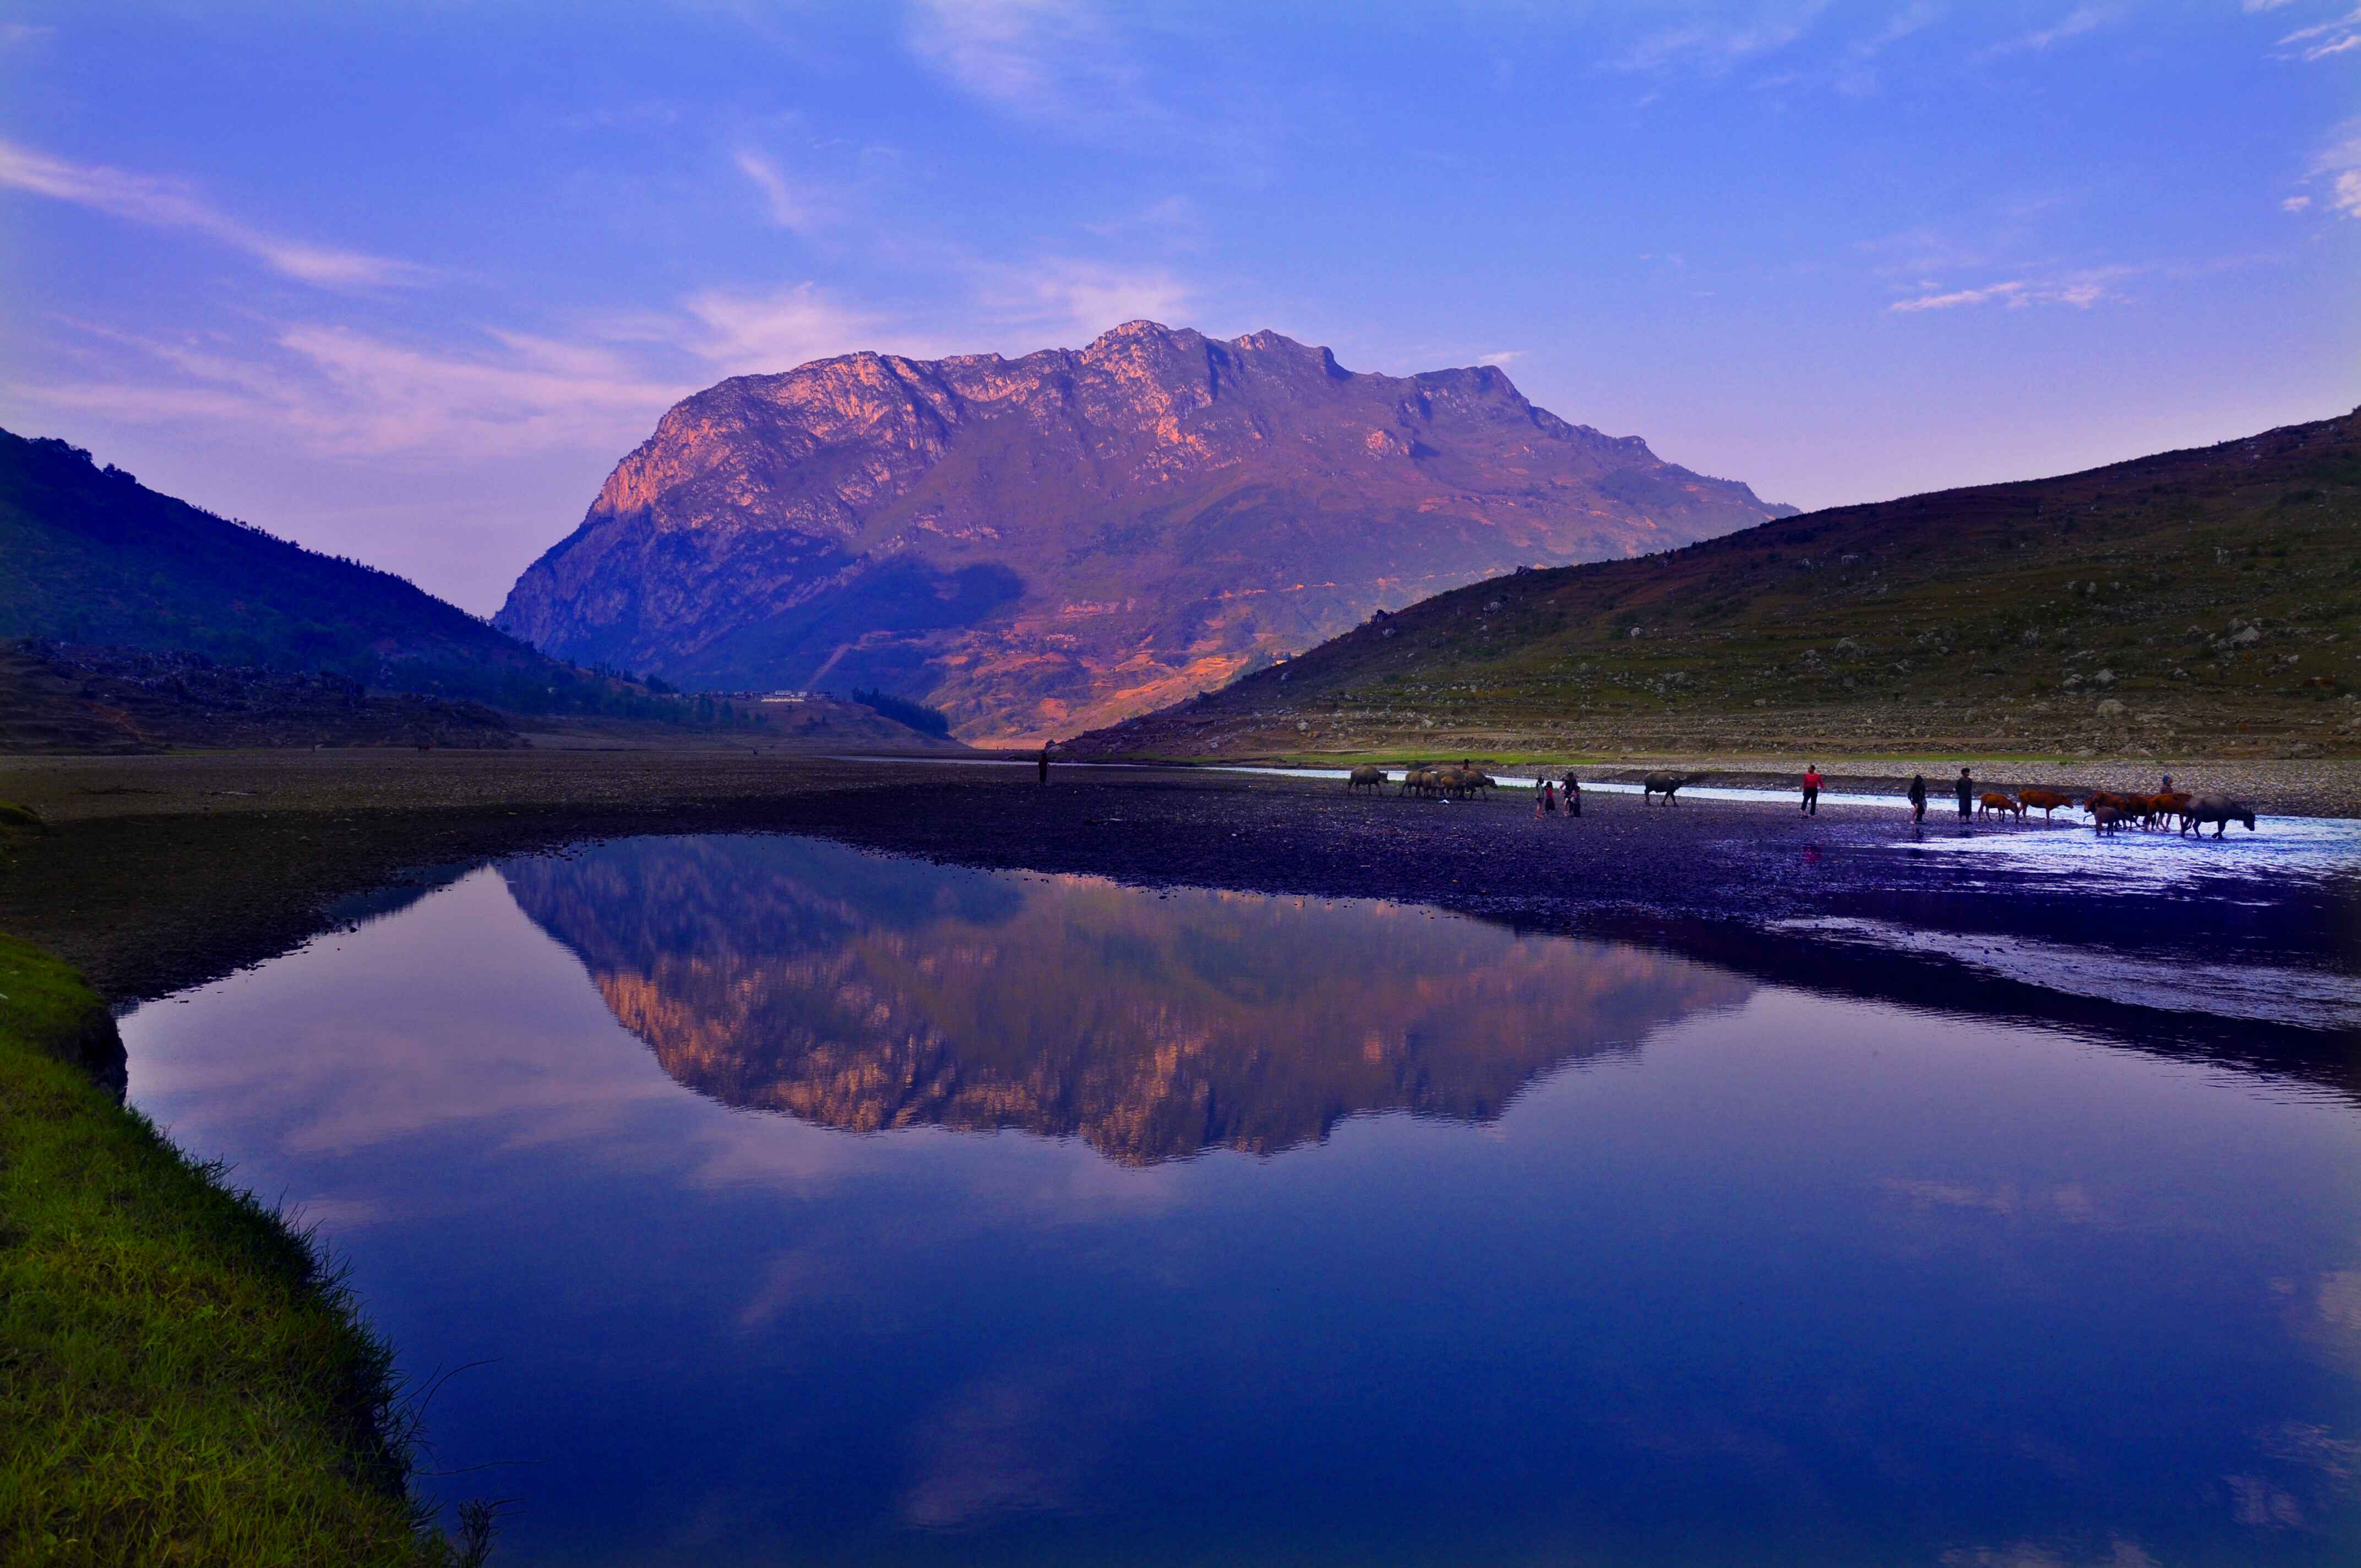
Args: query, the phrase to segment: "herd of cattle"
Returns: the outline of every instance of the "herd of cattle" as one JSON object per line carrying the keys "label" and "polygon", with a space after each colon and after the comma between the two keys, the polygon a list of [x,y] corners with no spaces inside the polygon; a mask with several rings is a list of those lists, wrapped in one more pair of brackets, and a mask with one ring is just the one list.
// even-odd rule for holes
{"label": "herd of cattle", "polygon": [[2011,794],[1995,791],[1981,792],[1976,816],[2013,815],[2022,822],[2029,809],[2041,809],[2048,821],[2057,808],[2081,808],[2090,815],[2094,830],[2105,834],[2129,826],[2149,831],[2171,826],[2184,835],[2212,822],[2219,838],[2231,821],[2241,821],[2251,832],[2256,828],[2256,813],[2243,803],[2223,795],[2169,791],[2147,795],[2093,791],[2078,797],[2069,793],[2031,787]]}
{"label": "herd of cattle", "polygon": [[[2241,821],[2251,832],[2256,827],[2256,813],[2246,804],[2224,795],[2170,791],[2147,795],[2098,791],[2078,794],[2032,786],[2014,792],[1981,791],[1977,817],[2013,816],[2022,823],[2030,810],[2041,810],[2048,822],[2059,808],[2087,811],[2094,829],[2103,835],[2130,826],[2149,831],[2169,827],[2185,835],[2213,823],[2220,838],[2231,821]],[[1400,779],[1398,793],[1426,798],[1465,800],[1499,786],[1496,780],[1473,766],[1411,766]],[[1702,781],[1703,773],[1649,773],[1642,781],[1643,800],[1675,804],[1678,791]],[[1383,768],[1366,764],[1351,770],[1347,781],[1348,792],[1383,791],[1390,780]]]}
{"label": "herd of cattle", "polygon": [[[1397,793],[1428,798],[1467,799],[1498,786],[1497,781],[1480,770],[1466,766],[1422,767],[1413,766],[1405,771]],[[1348,777],[1348,791],[1375,790],[1380,792],[1389,781],[1384,770],[1369,764],[1353,768]]]}

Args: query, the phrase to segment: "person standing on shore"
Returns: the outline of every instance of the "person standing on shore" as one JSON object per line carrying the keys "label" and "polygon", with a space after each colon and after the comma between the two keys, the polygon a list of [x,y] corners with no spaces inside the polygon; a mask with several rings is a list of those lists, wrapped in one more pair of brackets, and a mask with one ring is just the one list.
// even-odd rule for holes
{"label": "person standing on shore", "polygon": [[1556,801],[1554,785],[1545,778],[1540,782],[1536,794],[1536,807],[1535,814],[1537,817],[1555,814]]}
{"label": "person standing on shore", "polygon": [[1927,792],[1925,777],[1921,774],[1914,774],[1907,792],[1907,796],[1913,810],[1914,827],[1923,823],[1927,803]]}
{"label": "person standing on shore", "polygon": [[1806,769],[1803,776],[1802,799],[1799,810],[1804,814],[1817,817],[1817,801],[1823,780],[1815,764],[1807,762]]}
{"label": "person standing on shore", "polygon": [[1049,775],[1050,747],[1054,742],[1045,742],[1039,753],[1038,761],[1038,774],[1039,785],[1046,786]]}
{"label": "person standing on shore", "polygon": [[1581,793],[1577,779],[1570,770],[1564,777],[1564,801],[1568,820],[1581,816]]}
{"label": "person standing on shore", "polygon": [[1971,810],[1974,799],[1975,787],[1968,767],[1962,766],[1955,788],[1959,817],[1963,824],[1971,820]]}

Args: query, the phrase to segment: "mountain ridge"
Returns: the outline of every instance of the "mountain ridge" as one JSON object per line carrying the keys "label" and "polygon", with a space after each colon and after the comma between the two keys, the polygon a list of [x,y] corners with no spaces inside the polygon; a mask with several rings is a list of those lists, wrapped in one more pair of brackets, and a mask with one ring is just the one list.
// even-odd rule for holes
{"label": "mountain ridge", "polygon": [[962,735],[1025,738],[1061,732],[1224,681],[1378,608],[1517,565],[1623,554],[1792,511],[1763,502],[1746,487],[1662,462],[1639,437],[1609,437],[1532,405],[1497,367],[1474,367],[1394,377],[1345,370],[1332,353],[1265,330],[1227,340],[1134,321],[1076,348],[924,360],[863,352],[721,382],[676,404],[610,475],[583,521],[523,574],[494,622],[554,654],[649,669],[678,684],[810,685],[865,681],[947,709]]}
{"label": "mountain ridge", "polygon": [[1371,753],[1859,752],[1863,747],[1987,754],[2297,756],[2361,750],[2361,411],[2051,477],[1963,488],[1797,515],[1657,554],[1488,579],[1368,621],[1288,663],[1202,697],[1075,739],[1076,755],[1172,757]]}

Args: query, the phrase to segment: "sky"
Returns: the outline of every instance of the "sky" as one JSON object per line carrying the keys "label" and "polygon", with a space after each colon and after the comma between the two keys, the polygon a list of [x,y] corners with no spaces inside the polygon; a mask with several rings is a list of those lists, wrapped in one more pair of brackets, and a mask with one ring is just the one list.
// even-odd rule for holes
{"label": "sky", "polygon": [[479,614],[496,609],[520,570],[577,526],[608,472],[678,399],[721,378],[866,348],[923,356],[1071,346],[1139,316],[1224,337],[1269,327],[1389,374],[1491,362],[1553,411],[1806,509],[2065,470],[2344,412],[2361,403],[2361,18],[2354,0],[1663,0],[1286,4],[988,0],[642,4],[11,4],[0,18],[0,427],[69,439],[161,489],[317,548],[386,566]]}

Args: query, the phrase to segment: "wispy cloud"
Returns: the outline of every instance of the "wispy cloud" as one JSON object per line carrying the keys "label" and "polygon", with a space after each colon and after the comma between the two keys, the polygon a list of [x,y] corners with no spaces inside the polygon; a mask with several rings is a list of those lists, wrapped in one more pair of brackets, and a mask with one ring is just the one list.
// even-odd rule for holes
{"label": "wispy cloud", "polygon": [[823,206],[807,191],[792,183],[775,161],[752,148],[741,148],[734,159],[738,168],[753,183],[762,197],[768,219],[778,227],[806,233],[818,225]]}
{"label": "wispy cloud", "polygon": [[[107,374],[16,386],[13,391],[53,407],[91,411],[141,423],[223,422],[270,432],[314,452],[351,457],[425,452],[454,458],[508,456],[556,448],[609,449],[642,435],[658,414],[689,389],[642,375],[609,349],[494,330],[465,347],[419,348],[337,325],[301,323],[275,328],[266,342],[249,345],[206,345],[144,339],[85,324],[86,334],[144,358]],[[178,373],[177,381],[157,373],[158,365]]]}
{"label": "wispy cloud", "polygon": [[1477,361],[1479,365],[1505,367],[1526,355],[1526,350],[1500,350],[1478,356]]}
{"label": "wispy cloud", "polygon": [[1167,112],[1149,96],[1142,66],[1104,14],[1084,0],[913,0],[905,31],[906,45],[918,61],[968,93],[1019,119],[1085,132],[1101,131],[1124,123],[1152,124],[1168,118]]}
{"label": "wispy cloud", "polygon": [[286,238],[259,230],[214,208],[184,184],[103,166],[79,165],[9,141],[0,141],[0,185],[70,203],[142,225],[196,232],[252,256],[282,275],[322,287],[353,287],[421,283],[432,278],[431,270],[408,262]]}
{"label": "wispy cloud", "polygon": [[1924,293],[1889,304],[1889,313],[1906,313],[1995,304],[2016,310],[2036,305],[2063,305],[2081,309],[2120,297],[2111,286],[2114,280],[2132,274],[2137,269],[2122,267],[2090,269],[2048,279],[2012,279],[1976,287]]}
{"label": "wispy cloud", "polygon": [[710,289],[685,299],[683,308],[699,327],[685,340],[688,349],[723,375],[776,373],[806,362],[864,349],[922,354],[927,346],[888,331],[883,316],[835,300],[810,281],[764,293],[750,294]]}
{"label": "wispy cloud", "polygon": [[[2304,170],[2304,181],[2328,181],[2328,208],[2347,217],[2361,217],[2361,120],[2345,120],[2335,131],[2335,140],[2316,153],[2308,170]],[[2281,205],[2290,213],[2300,213],[2312,203],[2310,196],[2288,196]]]}
{"label": "wispy cloud", "polygon": [[1194,309],[1197,292],[1187,281],[1160,268],[1127,269],[1061,257],[1040,257],[1023,266],[997,269],[979,277],[978,304],[1007,328],[1038,334],[1061,344],[1086,342],[1110,327],[1131,320],[1148,319],[1170,324],[1187,323]]}
{"label": "wispy cloud", "polygon": [[2286,57],[2314,62],[2361,48],[2361,8],[2356,8],[2341,16],[2290,32],[2278,41]]}
{"label": "wispy cloud", "polygon": [[2116,16],[2118,6],[2084,4],[2074,8],[2055,24],[2028,31],[1979,51],[1978,60],[1992,60],[2020,52],[2045,52],[2055,45],[2092,32]]}
{"label": "wispy cloud", "polygon": [[1801,38],[1828,7],[1828,0],[1798,0],[1795,3],[1761,9],[1752,19],[1735,23],[1721,21],[1690,23],[1657,31],[1641,39],[1615,63],[1627,71],[1653,71],[1670,69],[1696,70],[1708,75],[1722,75],[1749,59],[1784,48]]}
{"label": "wispy cloud", "polygon": [[0,48],[12,47],[30,43],[53,35],[56,30],[53,27],[14,21],[0,23]]}

